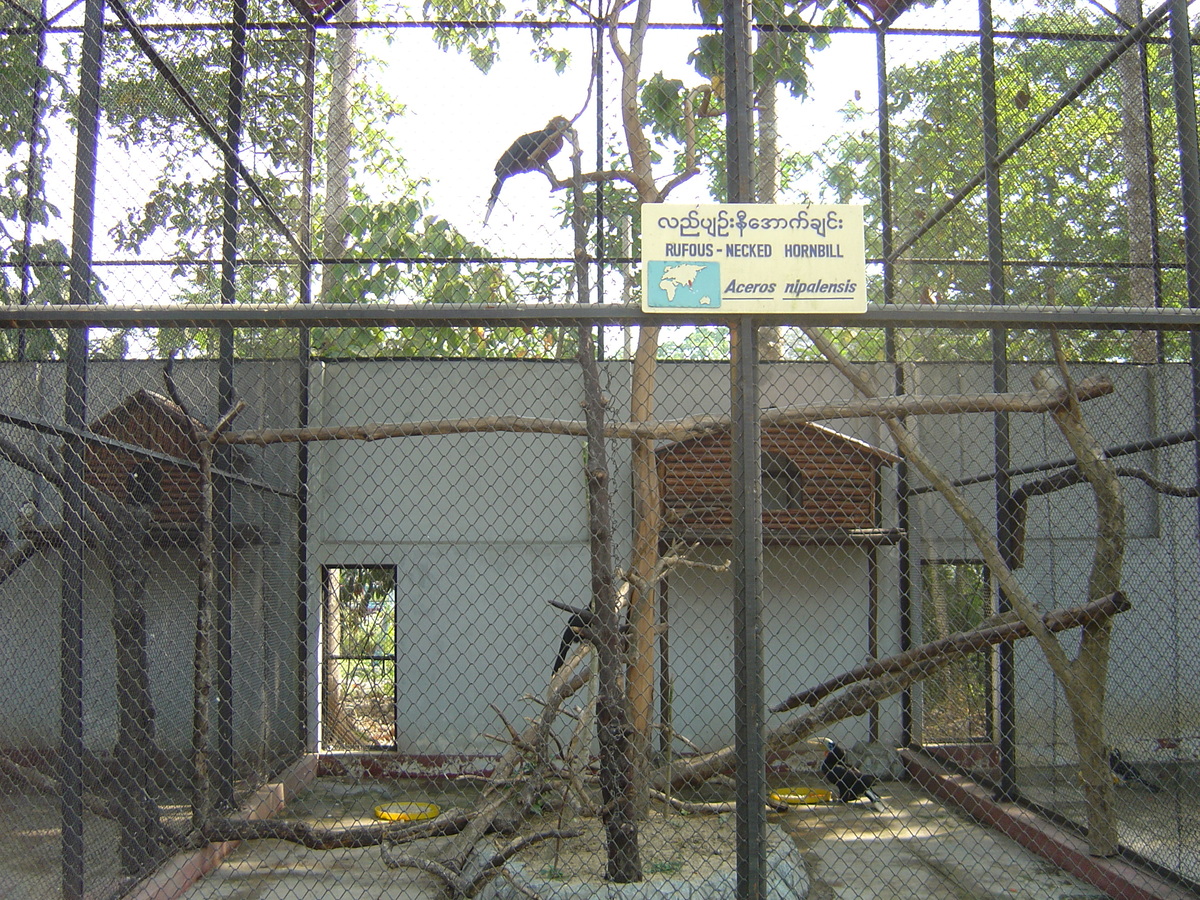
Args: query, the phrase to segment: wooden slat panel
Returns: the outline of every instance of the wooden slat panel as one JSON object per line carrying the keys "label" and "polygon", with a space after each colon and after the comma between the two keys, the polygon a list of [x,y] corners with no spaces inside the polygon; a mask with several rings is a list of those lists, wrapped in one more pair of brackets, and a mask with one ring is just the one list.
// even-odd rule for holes
{"label": "wooden slat panel", "polygon": [[[875,525],[877,467],[886,459],[861,443],[825,429],[791,426],[763,428],[762,439],[763,454],[783,457],[799,472],[801,506],[793,509],[771,509],[764,511],[763,526],[782,533],[871,528]],[[678,529],[708,532],[727,531],[731,526],[731,462],[729,436],[725,433],[670,445],[659,450],[661,491],[667,523]]]}

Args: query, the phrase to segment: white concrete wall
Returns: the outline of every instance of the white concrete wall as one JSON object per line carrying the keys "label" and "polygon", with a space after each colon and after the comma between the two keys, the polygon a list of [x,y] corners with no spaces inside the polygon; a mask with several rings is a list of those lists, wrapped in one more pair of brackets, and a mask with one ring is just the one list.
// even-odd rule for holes
{"label": "white concrete wall", "polygon": [[[427,754],[496,752],[496,744],[482,735],[501,726],[489,703],[512,714],[521,695],[543,690],[566,616],[546,603],[551,597],[584,607],[590,601],[583,439],[504,433],[437,436],[371,443],[322,444],[313,448],[313,565],[396,565],[398,573],[399,750]],[[380,364],[326,363],[319,372],[317,424],[408,421],[505,414],[574,419],[582,417],[577,363],[410,361]],[[768,699],[775,700],[867,659],[868,551],[789,548],[768,551],[765,572],[764,623]],[[695,570],[671,575],[670,639],[677,731],[702,748],[720,747],[732,741],[732,586],[729,576]],[[660,418],[727,413],[728,367],[721,365],[684,363],[659,365],[656,415]],[[811,377],[820,367],[770,367],[764,390],[779,406],[829,399],[845,388]],[[627,446],[613,441],[611,457],[618,566],[628,559],[630,492]],[[610,362],[601,371],[612,419],[624,417],[628,408],[628,365]],[[895,647],[896,603],[883,601],[884,646]],[[885,738],[899,739],[897,712],[884,715]],[[843,737],[865,738],[866,722],[840,728]],[[894,599],[894,566],[889,566],[880,593]],[[856,436],[878,439],[874,426],[856,422]],[[728,549],[701,554],[713,559]]]}
{"label": "white concrete wall", "polygon": [[[262,491],[235,490],[235,520],[242,535],[254,533],[253,541],[237,552],[234,563],[232,648],[235,753],[243,760],[270,767],[280,761],[270,757],[281,747],[295,756],[302,710],[299,683],[294,501]],[[59,686],[60,558],[48,549],[22,565],[0,588],[0,748],[43,751],[56,748],[59,738]],[[192,719],[192,668],[197,587],[196,548],[167,544],[151,551],[147,608],[151,685],[159,747],[180,762],[190,751]],[[111,750],[116,731],[112,589],[98,547],[87,552],[84,609],[84,726],[86,747],[98,753]],[[238,369],[237,394],[248,402],[247,411],[235,421],[238,428],[294,423],[297,366],[247,363]],[[52,363],[39,365],[0,364],[0,393],[5,411],[54,423],[62,422],[63,365]],[[140,387],[163,393],[162,363],[93,361],[89,367],[89,420],[111,408]],[[57,493],[10,464],[0,462],[0,529],[16,539],[15,511],[24,500],[37,495],[47,523],[59,522],[61,503]],[[211,423],[216,370],[212,363],[176,363],[176,382],[195,415]],[[245,475],[294,491],[295,446],[283,446],[245,453]],[[40,455],[58,442],[8,424],[0,433],[7,440]]]}
{"label": "white concrete wall", "polygon": [[[588,603],[587,522],[582,439],[497,433],[312,445],[309,634],[319,627],[320,565],[389,564],[398,571],[399,621],[400,749],[412,753],[488,752],[496,746],[481,735],[500,725],[489,703],[511,714],[523,693],[543,686],[566,616],[548,605],[550,597],[582,606]],[[1116,623],[1108,720],[1115,742],[1133,749],[1155,739],[1200,733],[1200,709],[1192,686],[1200,681],[1200,625],[1194,500],[1163,498],[1126,479],[1130,532],[1125,583],[1135,608]],[[578,366],[572,361],[396,361],[313,366],[314,425],[496,415],[581,418]],[[236,739],[246,752],[271,740],[286,745],[299,733],[299,662],[294,529],[288,500],[241,492],[237,519],[259,524],[269,543],[246,551],[238,563],[235,638]],[[771,548],[766,554],[764,628],[769,703],[866,659],[869,550]],[[52,746],[57,739],[59,570],[52,554],[32,561],[0,588],[0,746]],[[706,748],[728,741],[732,684],[731,586],[727,575],[681,570],[670,578],[671,657],[678,731]],[[156,552],[150,630],[158,731],[163,747],[184,749],[188,742],[194,564],[187,551]],[[1082,486],[1031,502],[1023,584],[1045,608],[1072,605],[1081,599],[1091,552],[1091,504]],[[1115,366],[1079,369],[1077,377],[1101,370],[1118,383],[1115,396],[1087,403],[1087,415],[1102,443],[1110,446],[1190,427],[1190,373],[1183,365],[1155,371]],[[89,559],[86,710],[89,745],[102,750],[113,737],[111,596],[97,559]],[[1035,648],[1021,644],[1017,653],[1021,752],[1048,759],[1069,751],[1065,711]],[[992,428],[988,416],[937,416],[913,421],[927,451],[955,476],[990,471]],[[657,416],[726,413],[728,369],[721,364],[660,364]],[[250,402],[238,428],[295,424],[295,365],[253,362],[238,369],[238,394]],[[0,366],[6,409],[54,422],[61,418],[62,366]],[[853,396],[825,366],[772,364],[762,368],[763,405],[786,406]],[[972,559],[978,555],[943,502],[929,495],[915,504],[914,550],[927,559]],[[100,413],[139,387],[162,390],[157,363],[93,363],[90,407]],[[1039,415],[1012,418],[1014,461],[1019,466],[1069,455],[1053,424]],[[880,654],[898,649],[897,550],[882,547],[876,553]],[[990,369],[923,365],[912,375],[914,391],[955,393],[990,389]],[[628,447],[614,441],[611,458],[618,565],[628,560],[630,496]],[[1177,485],[1194,483],[1194,452],[1188,445],[1128,460]],[[210,420],[215,368],[209,363],[180,363],[176,378],[198,414]],[[294,445],[250,452],[250,474],[286,488],[295,476]],[[28,475],[5,463],[0,466],[0,527],[12,529],[16,507],[38,489]],[[628,410],[628,365],[613,361],[601,369],[612,418]],[[849,434],[891,449],[877,422],[850,420],[832,424]],[[885,703],[878,722],[881,739],[898,739],[898,706]],[[34,450],[39,440],[29,431],[5,425],[4,437]],[[833,730],[848,743],[866,736],[861,720]],[[966,491],[986,517],[992,509],[991,489]],[[1012,390],[1026,389],[1031,369],[1013,367]],[[309,661],[309,697],[316,697],[315,654]],[[56,497],[45,493],[47,516],[57,516]],[[894,504],[887,499],[884,524],[893,524]]]}

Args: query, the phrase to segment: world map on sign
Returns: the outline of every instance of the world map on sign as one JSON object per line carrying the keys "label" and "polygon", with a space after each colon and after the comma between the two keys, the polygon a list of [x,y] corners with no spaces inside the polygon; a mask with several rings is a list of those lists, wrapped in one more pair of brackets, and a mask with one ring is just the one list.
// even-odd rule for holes
{"label": "world map on sign", "polygon": [[688,263],[664,261],[649,261],[647,282],[648,306],[692,309],[719,308],[721,304],[721,288],[720,267],[719,263]]}

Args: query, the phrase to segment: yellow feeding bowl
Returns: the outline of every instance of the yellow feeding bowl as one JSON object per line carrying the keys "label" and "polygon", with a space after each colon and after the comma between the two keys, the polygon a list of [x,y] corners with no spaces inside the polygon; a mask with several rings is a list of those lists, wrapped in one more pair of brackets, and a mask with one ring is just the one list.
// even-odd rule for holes
{"label": "yellow feeding bowl", "polygon": [[774,791],[770,795],[772,800],[790,805],[807,805],[830,802],[832,801],[832,792],[822,788],[786,788]]}
{"label": "yellow feeding bowl", "polygon": [[392,822],[406,822],[433,819],[441,813],[437,805],[430,803],[407,801],[402,801],[379,805],[374,810],[374,817],[380,820]]}

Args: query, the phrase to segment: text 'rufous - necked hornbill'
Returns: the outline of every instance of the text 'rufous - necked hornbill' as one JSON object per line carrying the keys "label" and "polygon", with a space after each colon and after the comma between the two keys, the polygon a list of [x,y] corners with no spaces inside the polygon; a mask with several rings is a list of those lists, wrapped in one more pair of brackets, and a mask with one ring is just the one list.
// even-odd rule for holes
{"label": "text 'rufous - necked hornbill'", "polygon": [[545,173],[552,181],[556,181],[548,162],[562,147],[565,132],[571,127],[570,121],[562,116],[553,117],[544,129],[525,134],[515,140],[499,159],[495,167],[496,180],[490,193],[483,221],[485,225],[496,203],[505,180],[515,174],[538,171]]}

